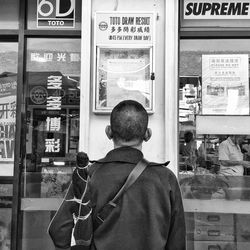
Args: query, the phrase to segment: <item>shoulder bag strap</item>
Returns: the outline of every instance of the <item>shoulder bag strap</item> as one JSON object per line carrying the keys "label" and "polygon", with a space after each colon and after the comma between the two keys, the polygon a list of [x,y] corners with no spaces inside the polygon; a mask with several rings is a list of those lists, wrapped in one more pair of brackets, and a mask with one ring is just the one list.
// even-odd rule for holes
{"label": "shoulder bag strap", "polygon": [[124,192],[126,192],[129,187],[135,182],[145,169],[148,165],[149,163],[146,159],[142,158],[144,159],[140,160],[131,172],[127,178],[125,183],[124,184],[115,196],[109,203],[117,204],[116,203],[116,201],[121,197]]}
{"label": "shoulder bag strap", "polygon": [[111,213],[114,208],[116,207],[117,203],[117,201],[138,178],[149,164],[149,162],[143,158],[144,159],[140,160],[131,172],[127,178],[126,182],[124,184],[112,200],[109,201],[99,212],[94,220],[94,230],[96,230],[105,220]]}

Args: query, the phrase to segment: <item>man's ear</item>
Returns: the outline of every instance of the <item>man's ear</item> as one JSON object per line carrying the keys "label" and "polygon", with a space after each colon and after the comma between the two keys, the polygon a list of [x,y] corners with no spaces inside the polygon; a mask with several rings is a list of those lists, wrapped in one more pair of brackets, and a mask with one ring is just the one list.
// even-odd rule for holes
{"label": "man's ear", "polygon": [[144,136],[144,141],[147,141],[151,138],[152,134],[152,130],[149,128],[147,128],[147,129]]}
{"label": "man's ear", "polygon": [[111,126],[109,125],[107,125],[105,129],[105,132],[109,140],[110,138],[110,141],[113,137],[112,130],[111,131]]}

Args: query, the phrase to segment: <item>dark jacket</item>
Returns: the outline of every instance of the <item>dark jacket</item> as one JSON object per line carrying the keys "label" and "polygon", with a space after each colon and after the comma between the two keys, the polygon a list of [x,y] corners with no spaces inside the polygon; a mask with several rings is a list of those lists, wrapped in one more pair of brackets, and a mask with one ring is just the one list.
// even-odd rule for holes
{"label": "dark jacket", "polygon": [[[94,244],[93,249],[102,250],[185,250],[185,225],[184,214],[180,190],[176,177],[169,169],[160,164],[151,163],[134,184],[127,190],[119,201],[117,206],[106,220],[94,233]],[[123,147],[112,150],[104,158],[90,166],[89,172],[92,177],[90,182],[91,200],[94,210],[94,217],[106,203],[114,197],[124,183],[127,177],[137,163],[142,159],[143,155],[139,150],[129,147]]]}

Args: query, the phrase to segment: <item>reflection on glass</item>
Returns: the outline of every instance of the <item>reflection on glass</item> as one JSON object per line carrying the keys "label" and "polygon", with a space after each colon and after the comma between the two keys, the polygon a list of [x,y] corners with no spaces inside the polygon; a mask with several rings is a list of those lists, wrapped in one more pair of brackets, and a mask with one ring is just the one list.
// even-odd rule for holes
{"label": "reflection on glass", "polygon": [[10,250],[10,243],[11,225],[11,208],[0,208],[0,247],[1,247],[0,249],[9,250]]}
{"label": "reflection on glass", "polygon": [[[59,196],[63,197],[63,191],[69,183],[63,180],[71,173],[74,165],[74,157],[78,149],[79,129],[79,114],[80,92],[79,86],[80,76],[80,39],[63,39],[59,41],[58,39],[28,39],[27,68],[26,79],[28,83],[27,103],[27,126],[26,161],[25,172],[36,172],[36,175],[25,175],[31,186],[38,185],[37,197],[47,197],[46,191],[52,194],[50,196]],[[58,194],[56,195],[50,190],[44,191],[46,186],[52,185],[57,184]],[[26,188],[24,195],[35,194]]]}
{"label": "reflection on glass", "polygon": [[18,1],[14,0],[9,0],[7,1],[1,1],[0,16],[0,29],[18,29],[19,14],[18,7]]}
{"label": "reflection on glass", "polygon": [[13,190],[13,186],[12,181],[2,181],[0,184],[0,249],[10,250],[11,238],[11,221],[12,215],[11,217],[12,209],[12,204]]}
{"label": "reflection on glass", "polygon": [[42,249],[50,250],[54,250],[55,248],[47,232],[48,224],[49,224],[52,217],[53,213],[46,211],[29,211],[27,212],[23,212],[23,218],[22,237],[22,241],[20,245],[21,249],[29,249],[44,250]]}
{"label": "reflection on glass", "polygon": [[27,39],[27,63],[26,67],[27,71],[25,77],[27,83],[26,106],[26,154],[25,165],[23,171],[23,187],[21,208],[22,212],[22,248],[28,250],[34,249],[34,241],[36,249],[48,249],[53,250],[54,247],[47,233],[47,228],[55,210],[59,207],[61,200],[64,196],[71,180],[71,176],[75,163],[76,152],[78,152],[79,132],[80,84],[80,39]]}

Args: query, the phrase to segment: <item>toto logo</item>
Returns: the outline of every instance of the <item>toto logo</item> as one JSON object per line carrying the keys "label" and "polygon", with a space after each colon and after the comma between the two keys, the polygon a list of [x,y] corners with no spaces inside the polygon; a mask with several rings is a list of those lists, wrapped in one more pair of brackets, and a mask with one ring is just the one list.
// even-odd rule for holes
{"label": "toto logo", "polygon": [[32,88],[30,92],[30,98],[34,104],[41,104],[45,103],[45,102],[47,99],[48,94],[46,88],[45,88],[41,86],[37,86],[33,88]]}
{"label": "toto logo", "polygon": [[103,21],[99,23],[99,28],[102,32],[103,31],[107,30],[108,26],[108,24],[104,21]]}
{"label": "toto logo", "polygon": [[48,27],[67,28],[74,27],[75,19],[75,0],[37,0],[37,23],[38,27]]}

